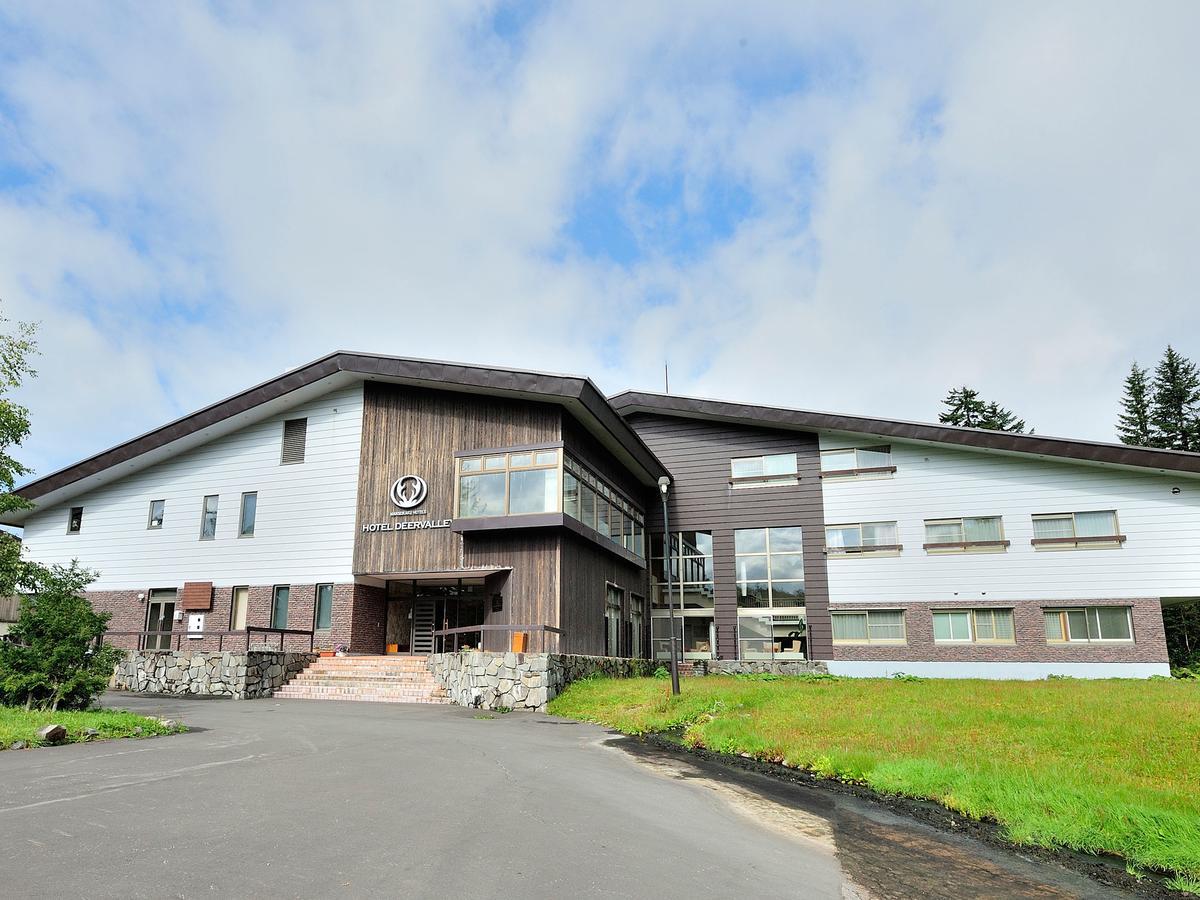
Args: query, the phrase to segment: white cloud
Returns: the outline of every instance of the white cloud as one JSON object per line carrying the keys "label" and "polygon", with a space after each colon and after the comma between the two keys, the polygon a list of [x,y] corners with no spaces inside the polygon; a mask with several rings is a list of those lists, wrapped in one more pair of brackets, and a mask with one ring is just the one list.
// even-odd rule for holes
{"label": "white cloud", "polygon": [[[42,472],[337,347],[592,373],[605,389],[660,386],[662,360],[670,358],[676,391],[928,419],[948,386],[965,380],[1018,411],[1043,432],[1109,438],[1121,376],[1130,359],[1150,360],[1169,339],[1200,358],[1196,307],[1200,126],[1189,109],[1199,81],[1188,43],[1198,16],[1191,5],[1079,5],[854,7],[574,5],[552,6],[511,44],[489,33],[489,7],[280,5],[261,13],[187,7],[54,5],[23,11],[9,32],[21,41],[0,57],[0,115],[12,113],[0,159],[42,172],[35,185],[0,187],[0,291],[8,315],[43,320],[41,376],[24,394],[36,424],[26,455]],[[561,236],[578,198],[600,184],[625,192],[651,243],[642,259],[626,267],[577,252]],[[684,256],[661,252],[652,236],[703,211],[712,183],[737,183],[753,201],[732,234]],[[628,192],[653,173],[680,175],[685,204],[656,218]]]}

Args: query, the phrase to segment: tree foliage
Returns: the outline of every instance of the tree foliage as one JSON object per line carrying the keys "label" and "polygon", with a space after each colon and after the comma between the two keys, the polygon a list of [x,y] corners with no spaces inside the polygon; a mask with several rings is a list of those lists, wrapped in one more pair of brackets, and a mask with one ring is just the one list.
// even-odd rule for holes
{"label": "tree foliage", "polygon": [[946,409],[938,415],[939,422],[956,426],[1022,433],[1027,431],[1026,423],[1010,410],[993,401],[984,401],[974,389],[964,386],[950,390],[942,402]]}
{"label": "tree foliage", "polygon": [[1156,446],[1156,439],[1151,419],[1151,386],[1147,370],[1138,366],[1135,361],[1124,383],[1124,388],[1117,428],[1118,437],[1122,443],[1146,447]]}
{"label": "tree foliage", "polygon": [[1170,449],[1192,451],[1200,448],[1200,373],[1195,364],[1168,345],[1155,370],[1152,389],[1151,421],[1158,446]]}
{"label": "tree foliage", "polygon": [[30,473],[29,469],[14,458],[9,452],[10,448],[21,444],[30,432],[30,416],[27,408],[8,399],[7,394],[18,387],[25,378],[37,375],[29,360],[37,352],[34,337],[36,324],[19,322],[11,334],[3,327],[10,321],[0,314],[0,514],[30,506],[29,502],[11,492],[17,479]]}
{"label": "tree foliage", "polygon": [[96,575],[74,562],[68,567],[23,563],[17,578],[19,591],[22,596],[21,611],[6,640],[0,643],[0,703],[55,710],[88,708],[104,689],[121,655],[120,651],[103,644],[102,640],[110,615],[95,612],[82,593]]}

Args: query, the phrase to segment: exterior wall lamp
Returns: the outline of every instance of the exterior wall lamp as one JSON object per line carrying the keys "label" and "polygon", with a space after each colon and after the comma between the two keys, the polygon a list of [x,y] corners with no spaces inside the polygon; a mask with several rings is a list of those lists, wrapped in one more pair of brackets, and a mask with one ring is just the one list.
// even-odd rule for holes
{"label": "exterior wall lamp", "polygon": [[680,690],[675,603],[672,579],[672,560],[667,497],[672,480],[667,476],[663,476],[658,479],[658,485],[662,502],[664,537],[664,564],[670,623],[670,669],[673,695],[680,695]]}

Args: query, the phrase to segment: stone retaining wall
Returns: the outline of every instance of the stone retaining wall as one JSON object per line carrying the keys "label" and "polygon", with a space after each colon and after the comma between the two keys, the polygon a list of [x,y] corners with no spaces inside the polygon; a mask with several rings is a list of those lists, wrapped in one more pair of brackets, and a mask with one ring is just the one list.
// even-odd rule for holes
{"label": "stone retaining wall", "polygon": [[785,661],[757,660],[704,660],[694,662],[695,674],[702,675],[719,675],[760,674],[799,675],[813,673],[827,673],[827,667],[824,662],[799,660]]}
{"label": "stone retaining wall", "polygon": [[283,653],[272,651],[228,652],[181,650],[148,650],[144,651],[129,651],[116,668],[110,684],[113,689],[144,693],[179,694],[223,696],[239,699],[268,697],[317,658],[315,653]]}
{"label": "stone retaining wall", "polygon": [[446,690],[451,702],[464,706],[491,709],[499,708],[541,710],[571,682],[597,673],[610,677],[635,677],[652,675],[659,663],[647,660],[542,653],[528,654],[465,651],[459,653],[437,654],[430,657],[430,666],[435,678]]}

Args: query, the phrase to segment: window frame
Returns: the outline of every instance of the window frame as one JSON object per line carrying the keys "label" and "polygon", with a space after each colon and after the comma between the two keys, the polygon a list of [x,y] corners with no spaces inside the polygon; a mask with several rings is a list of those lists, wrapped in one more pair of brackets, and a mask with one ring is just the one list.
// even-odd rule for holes
{"label": "window frame", "polygon": [[[888,477],[895,474],[898,468],[892,461],[893,445],[889,444],[878,445],[856,445],[848,447],[828,447],[820,449],[820,478],[825,479],[842,479],[851,480],[865,476]],[[855,453],[855,467],[847,469],[826,469],[824,463],[827,454],[851,452]],[[889,463],[883,466],[861,466],[859,455],[862,451],[887,452]]]}
{"label": "window frame", "polygon": [[[290,584],[275,584],[272,590],[272,599],[270,619],[270,628],[273,630],[286,630],[288,626],[288,622],[290,610]],[[279,594],[281,590],[287,591],[287,595],[284,604],[284,621],[282,625],[277,624],[276,614],[277,614]]]}
{"label": "window frame", "polygon": [[66,534],[77,534],[81,533],[84,510],[85,506],[68,507]]}
{"label": "window frame", "polygon": [[[202,502],[200,530],[199,540],[208,541],[215,540],[218,523],[220,493],[213,495],[204,495]],[[205,525],[208,515],[208,501],[211,499],[216,500],[215,507],[212,512],[213,518],[213,526],[211,535],[205,535]]]}
{"label": "window frame", "polygon": [[[604,619],[605,629],[605,655],[614,658],[623,658],[624,644],[623,628],[625,604],[627,593],[625,588],[611,581],[605,581]],[[613,636],[610,630],[612,621],[616,622],[615,644],[614,653],[609,653],[609,640]],[[615,616],[609,614],[615,609]]]}
{"label": "window frame", "polygon": [[[764,453],[730,458],[730,473],[729,484],[733,489],[782,486],[793,486],[799,484],[800,479],[799,468],[799,454],[795,451],[787,451],[782,453]],[[793,471],[777,474],[766,474],[766,460],[790,457],[793,464]],[[759,460],[764,474],[760,475],[740,476],[736,474],[736,463],[749,460]]]}
{"label": "window frame", "polygon": [[[1046,643],[1052,646],[1060,646],[1094,644],[1136,644],[1136,636],[1132,616],[1132,606],[1116,604],[1109,605],[1043,607],[1043,618],[1053,615],[1060,616],[1060,627],[1064,637],[1060,640],[1052,639],[1046,634]],[[1071,637],[1069,612],[1084,612],[1090,630],[1091,624],[1091,613],[1101,609],[1119,609],[1125,611],[1129,638],[1082,637],[1084,638]],[[1099,617],[1096,616],[1096,626],[1099,631]]]}
{"label": "window frame", "polygon": [[[897,556],[903,549],[903,545],[899,540],[899,520],[870,520],[854,523],[833,523],[825,525],[825,541],[824,552],[827,557],[880,556]],[[897,544],[862,544],[862,527],[871,525],[890,525],[894,527]],[[852,546],[830,547],[828,540],[828,533],[830,529],[844,529],[847,528],[858,528],[860,544]]]}
{"label": "window frame", "polygon": [[[334,597],[335,592],[333,583],[319,583],[315,585],[314,596],[314,620],[313,631],[328,630],[332,628],[332,616]],[[321,594],[322,588],[328,588],[328,624],[324,625],[320,625],[322,607]]]}
{"label": "window frame", "polygon": [[[803,547],[804,537],[804,527],[799,525],[782,525],[734,529],[734,574],[735,598],[739,615],[745,611],[747,615],[764,610],[772,611],[779,610],[781,615],[790,615],[798,609],[802,616],[806,610],[807,592],[807,566]],[[774,576],[773,557],[796,556],[800,558],[802,577],[798,579]],[[772,550],[771,531],[799,530],[801,543],[799,550]],[[767,604],[763,606],[743,606],[740,601],[742,596],[741,587],[757,583],[765,583],[767,587]],[[763,551],[737,552],[737,532],[748,532],[763,531]],[[761,579],[741,578],[738,568],[739,560],[752,558],[765,560],[765,577]],[[800,589],[804,594],[803,600],[785,605],[776,605],[775,588],[777,581],[781,589],[786,585],[800,585]]]}
{"label": "window frame", "polygon": [[[472,452],[455,456],[454,518],[477,519],[505,517],[519,517],[560,513],[564,510],[563,448],[559,446],[499,449],[492,452]],[[511,512],[511,486],[512,474],[532,471],[556,471],[555,505],[553,509],[530,512]],[[464,516],[461,509],[463,477],[489,476],[502,475],[504,482],[503,509],[500,513]],[[556,457],[553,463],[535,463],[539,453],[554,453]],[[531,458],[528,464],[513,464],[513,456]],[[502,458],[502,466],[487,466],[488,461]],[[467,464],[479,462],[479,469],[468,469]]]}
{"label": "window frame", "polygon": [[[239,511],[238,534],[239,539],[244,538],[254,538],[256,529],[257,507],[258,490],[242,492]],[[251,496],[254,497],[254,517],[251,522],[249,531],[245,531],[245,523],[246,499]]]}
{"label": "window frame", "polygon": [[[972,516],[948,517],[924,520],[926,542],[922,544],[923,549],[932,554],[984,552],[1004,552],[1012,543],[1007,539],[1002,514],[993,516]],[[966,521],[992,519],[999,521],[1000,538],[995,540],[977,541],[966,540]],[[941,525],[958,523],[964,538],[962,541],[948,542],[930,542],[928,531],[930,525]]]}
{"label": "window frame", "polygon": [[[882,607],[875,608],[831,609],[831,641],[833,645],[844,646],[888,645],[893,646],[907,645],[907,607]],[[840,615],[865,615],[867,619],[866,638],[861,640],[840,640],[832,636],[832,617]],[[870,618],[872,613],[885,613],[900,613],[900,622],[902,634],[901,638],[887,638],[871,639]]]}
{"label": "window frame", "polygon": [[[932,631],[934,644],[966,645],[971,644],[1004,645],[1016,645],[1016,624],[1014,607],[1000,606],[997,607],[955,607],[935,608],[931,610],[931,618],[936,622],[937,615],[967,614],[968,620],[969,637],[964,639],[956,638],[936,638],[936,626]],[[995,631],[995,615],[998,611],[1009,613],[1013,634],[1012,638],[979,638],[976,617],[980,613],[986,613],[992,616],[994,635]]]}
{"label": "window frame", "polygon": [[[1035,513],[1031,515],[1031,527],[1036,528],[1037,521],[1061,520],[1070,519],[1072,527],[1072,536],[1066,537],[1039,538],[1035,536],[1031,539],[1031,545],[1040,550],[1111,549],[1118,549],[1126,542],[1127,536],[1122,533],[1117,509],[1110,510],[1081,510],[1069,512],[1049,513]],[[1078,535],[1077,515],[1091,513],[1111,513],[1115,531],[1113,535],[1083,536]]]}
{"label": "window frame", "polygon": [[[250,589],[249,585],[236,585],[231,588],[230,601],[229,631],[243,631],[247,628],[250,600]],[[238,591],[245,591],[245,620],[240,629],[236,625],[237,602]]]}
{"label": "window frame", "polygon": [[[162,530],[165,519],[165,499],[153,499],[149,501],[146,530]],[[155,524],[154,515],[155,504],[161,504],[161,510],[157,525]]]}

